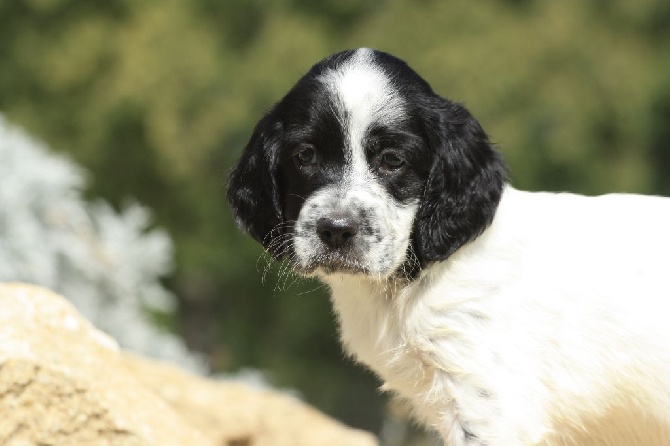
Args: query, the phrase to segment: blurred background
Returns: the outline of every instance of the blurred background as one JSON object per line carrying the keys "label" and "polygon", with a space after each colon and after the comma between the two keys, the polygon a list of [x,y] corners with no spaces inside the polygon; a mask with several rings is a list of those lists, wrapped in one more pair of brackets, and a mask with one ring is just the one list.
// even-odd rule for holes
{"label": "blurred background", "polygon": [[[0,0],[0,173],[0,200],[0,246],[14,246],[3,267],[0,247],[0,279],[37,281],[78,296],[93,319],[131,348],[188,363],[201,373],[251,376],[274,387],[291,389],[306,401],[346,423],[381,435],[384,445],[434,444],[416,429],[401,422],[402,410],[389,404],[372,375],[342,356],[327,295],[317,283],[295,279],[269,263],[257,244],[236,230],[224,197],[226,173],[241,153],[256,121],[318,60],[338,50],[366,46],[388,51],[405,60],[442,95],[465,103],[498,145],[511,166],[512,183],[518,188],[572,191],[589,194],[617,191],[670,195],[670,2],[666,0],[484,0],[476,2],[435,0],[145,0]],[[43,212],[38,195],[50,210],[64,195],[75,199],[66,206],[86,208],[84,226],[103,234],[100,247],[119,252],[92,271],[93,254],[68,254],[77,243],[49,236],[64,221]],[[33,261],[24,253],[51,244],[24,232],[32,219],[43,240],[55,240],[49,260]],[[18,256],[24,259],[23,268],[8,267]],[[40,276],[46,265],[57,265],[48,277]],[[135,325],[151,327],[137,333],[129,328]],[[28,201],[26,192],[45,189]],[[161,347],[154,341],[162,336],[168,341]],[[33,206],[20,217],[18,209]]]}

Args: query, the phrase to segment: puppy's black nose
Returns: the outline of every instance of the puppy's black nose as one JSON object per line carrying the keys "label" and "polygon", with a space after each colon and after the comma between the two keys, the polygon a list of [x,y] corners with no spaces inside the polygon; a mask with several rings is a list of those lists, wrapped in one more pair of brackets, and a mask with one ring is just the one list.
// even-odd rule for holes
{"label": "puppy's black nose", "polygon": [[338,248],[345,245],[356,235],[357,231],[356,225],[352,219],[348,217],[329,218],[326,217],[318,219],[317,223],[317,232],[322,241],[328,246],[332,248]]}

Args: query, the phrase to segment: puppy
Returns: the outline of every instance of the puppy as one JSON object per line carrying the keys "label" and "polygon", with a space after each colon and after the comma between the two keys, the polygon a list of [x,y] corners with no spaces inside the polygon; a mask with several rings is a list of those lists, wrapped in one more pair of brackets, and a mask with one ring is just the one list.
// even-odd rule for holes
{"label": "puppy", "polygon": [[670,199],[630,195],[585,196],[518,191],[508,183],[505,164],[478,123],[463,106],[435,95],[430,86],[401,60],[379,51],[360,49],[336,54],[317,63],[258,123],[240,160],[230,175],[228,198],[239,226],[261,243],[274,257],[287,259],[298,274],[318,277],[330,286],[344,350],[378,374],[386,389],[410,403],[418,420],[438,432],[450,446],[583,445],[670,446]]}

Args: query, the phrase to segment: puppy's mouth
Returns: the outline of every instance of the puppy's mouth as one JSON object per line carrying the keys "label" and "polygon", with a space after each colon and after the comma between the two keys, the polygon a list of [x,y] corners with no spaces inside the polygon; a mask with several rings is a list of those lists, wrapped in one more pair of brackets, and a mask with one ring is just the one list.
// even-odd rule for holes
{"label": "puppy's mouth", "polygon": [[296,270],[298,273],[309,276],[323,274],[327,275],[336,274],[370,274],[370,269],[359,260],[352,256],[340,253],[331,252],[327,252],[316,255],[304,265],[297,265]]}

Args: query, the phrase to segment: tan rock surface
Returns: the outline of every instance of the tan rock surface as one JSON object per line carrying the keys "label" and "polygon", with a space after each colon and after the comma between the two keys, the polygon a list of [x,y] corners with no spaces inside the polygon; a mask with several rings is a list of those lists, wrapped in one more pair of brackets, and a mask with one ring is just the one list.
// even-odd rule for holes
{"label": "tan rock surface", "polygon": [[293,398],[273,392],[251,389],[241,384],[213,381],[197,377],[170,366],[122,352],[113,340],[97,330],[63,298],[43,288],[17,284],[0,284],[0,445],[145,445],[266,446],[374,445],[377,441],[369,434],[347,428]]}
{"label": "tan rock surface", "polygon": [[192,376],[173,366],[162,364],[132,355],[126,355],[126,363],[140,380],[210,438],[226,438],[230,446],[321,446],[338,445],[369,446],[377,444],[373,436],[367,433],[347,428],[294,398],[280,393],[255,389],[241,383],[212,381]]}

